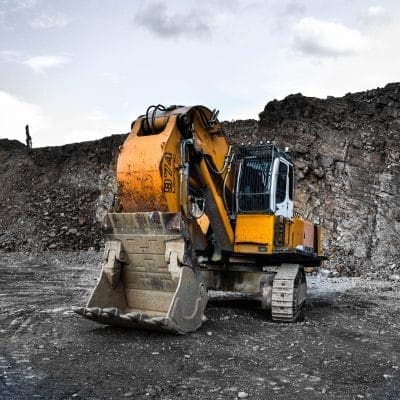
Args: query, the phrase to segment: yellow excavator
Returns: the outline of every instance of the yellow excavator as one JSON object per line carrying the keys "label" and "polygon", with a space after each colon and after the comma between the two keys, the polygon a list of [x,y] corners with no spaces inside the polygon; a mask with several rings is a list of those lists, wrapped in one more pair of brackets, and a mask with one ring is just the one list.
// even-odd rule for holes
{"label": "yellow excavator", "polygon": [[75,312],[89,319],[103,324],[166,331],[183,334],[194,331],[202,325],[208,298],[207,290],[237,291],[258,294],[262,308],[271,313],[273,321],[294,322],[301,315],[306,296],[306,284],[305,267],[319,266],[324,258],[322,254],[320,226],[305,220],[293,210],[294,186],[293,163],[288,153],[267,142],[254,145],[229,146],[218,118],[218,113],[203,106],[183,107],[185,106],[150,106],[145,114],[132,123],[131,131],[120,150],[117,165],[116,177],[119,185],[119,211],[106,214],[102,227],[106,239],[104,257],[100,278],[85,307],[74,308]]}

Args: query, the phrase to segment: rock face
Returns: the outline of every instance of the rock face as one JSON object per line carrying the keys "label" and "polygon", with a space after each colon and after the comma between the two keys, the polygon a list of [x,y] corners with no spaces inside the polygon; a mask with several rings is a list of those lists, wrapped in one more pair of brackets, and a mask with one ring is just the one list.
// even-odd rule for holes
{"label": "rock face", "polygon": [[282,147],[288,146],[295,161],[297,173],[296,207],[304,216],[322,225],[324,229],[324,247],[333,257],[327,264],[341,272],[354,274],[363,273],[373,274],[377,269],[380,273],[395,274],[399,271],[400,233],[400,199],[399,195],[400,171],[400,84],[388,84],[385,88],[352,94],[339,98],[330,97],[325,100],[307,97],[298,94],[289,96],[283,100],[269,102],[261,114],[258,126],[254,126],[254,121],[227,124],[228,135],[238,141],[270,140]]}
{"label": "rock face", "polygon": [[21,143],[4,139],[0,141],[0,248],[11,251],[18,250],[77,249],[86,249],[90,247],[99,247],[101,243],[101,234],[98,221],[107,209],[112,206],[116,189],[114,173],[114,164],[117,152],[124,139],[124,135],[105,138],[101,140],[57,147],[42,148],[30,150]]}
{"label": "rock face", "polygon": [[[281,101],[273,101],[267,104],[258,121],[254,120],[227,122],[223,124],[231,143],[264,141],[269,140],[282,147],[289,146],[297,168],[296,207],[305,217],[322,224],[324,231],[324,249],[333,256],[326,266],[345,274],[399,274],[400,222],[399,178],[400,170],[400,84],[396,83],[383,88],[324,100],[297,95],[291,95]],[[29,150],[17,141],[0,140],[0,248],[11,250],[83,249],[101,246],[101,234],[98,222],[107,210],[112,207],[116,191],[114,171],[116,155],[126,135],[118,135],[96,141],[58,147]]]}

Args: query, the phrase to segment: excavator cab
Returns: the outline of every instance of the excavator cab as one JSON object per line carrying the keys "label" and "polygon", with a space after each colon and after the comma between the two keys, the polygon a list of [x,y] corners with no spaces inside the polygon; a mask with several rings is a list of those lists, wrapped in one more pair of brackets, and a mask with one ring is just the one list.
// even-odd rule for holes
{"label": "excavator cab", "polygon": [[236,195],[235,197],[236,213],[276,214],[290,219],[293,214],[293,164],[287,153],[279,150],[275,145],[270,144],[262,145],[254,146],[242,146],[238,148],[236,159]]}

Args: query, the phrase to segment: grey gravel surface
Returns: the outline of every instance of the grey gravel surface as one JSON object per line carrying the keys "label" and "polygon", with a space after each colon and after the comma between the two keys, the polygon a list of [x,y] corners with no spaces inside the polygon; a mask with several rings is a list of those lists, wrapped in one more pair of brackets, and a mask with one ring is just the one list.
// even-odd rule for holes
{"label": "grey gravel surface", "polygon": [[213,293],[206,312],[208,320],[198,332],[183,336],[105,327],[80,318],[70,311],[70,307],[84,304],[90,290],[95,284],[99,270],[100,253],[94,252],[58,252],[32,256],[22,253],[2,253],[0,264],[0,399],[237,399],[359,399],[400,400],[400,329],[399,311],[400,285],[398,281],[382,281],[363,278],[342,278],[308,277],[309,296],[303,321],[293,324],[274,324],[251,297]]}

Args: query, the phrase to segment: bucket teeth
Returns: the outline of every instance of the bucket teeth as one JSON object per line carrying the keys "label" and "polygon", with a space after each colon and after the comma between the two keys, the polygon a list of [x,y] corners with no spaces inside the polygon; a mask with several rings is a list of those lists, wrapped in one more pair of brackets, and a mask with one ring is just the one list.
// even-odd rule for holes
{"label": "bucket teeth", "polygon": [[83,316],[85,311],[85,308],[83,307],[72,307],[72,311],[78,314]]}
{"label": "bucket teeth", "polygon": [[111,323],[115,323],[119,320],[126,326],[138,327],[139,326],[149,326],[158,327],[158,329],[165,329],[168,325],[168,318],[164,317],[155,317],[151,318],[146,314],[138,312],[121,313],[119,309],[112,307],[103,308],[91,307],[73,307],[72,310],[76,313],[90,319],[104,321],[108,320]]}
{"label": "bucket teeth", "polygon": [[116,308],[104,308],[103,310],[103,314],[107,314],[105,315],[111,318],[119,317],[120,313],[118,309]]}
{"label": "bucket teeth", "polygon": [[131,321],[136,322],[141,322],[145,320],[147,316],[145,314],[141,313],[134,312],[130,312],[130,313],[125,314]]}
{"label": "bucket teeth", "polygon": [[168,318],[162,317],[156,317],[152,318],[153,323],[159,326],[164,326],[168,325]]}
{"label": "bucket teeth", "polygon": [[95,307],[89,308],[90,307],[86,308],[84,312],[84,316],[88,318],[95,318],[101,316],[102,310],[103,309]]}

